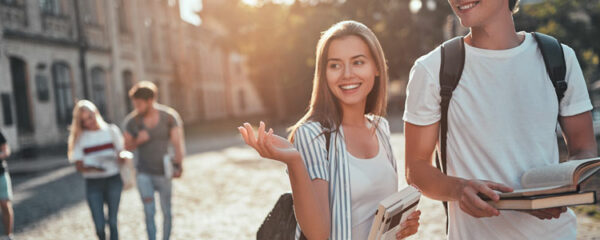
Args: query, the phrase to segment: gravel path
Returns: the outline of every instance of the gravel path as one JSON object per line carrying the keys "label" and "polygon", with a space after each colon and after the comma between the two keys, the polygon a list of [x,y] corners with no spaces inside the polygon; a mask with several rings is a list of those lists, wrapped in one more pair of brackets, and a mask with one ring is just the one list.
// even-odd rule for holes
{"label": "gravel path", "polygon": [[[215,151],[207,151],[186,157],[184,178],[174,181],[173,206],[174,223],[172,239],[254,239],[256,231],[264,218],[280,194],[291,190],[282,164],[273,161],[260,159],[254,151],[240,144],[230,144],[234,146]],[[15,176],[15,199],[17,239],[41,240],[46,239],[95,239],[94,232],[89,210],[84,200],[83,180],[71,167],[58,169],[48,173],[36,175]],[[145,227],[142,206],[136,189],[123,192],[119,217],[120,239],[145,239]],[[443,239],[445,217],[440,203],[423,197],[419,208],[423,210],[420,232],[409,239]],[[578,218],[579,230],[579,239],[600,239],[600,222],[580,214]],[[393,146],[403,146],[404,138],[399,134],[394,134],[392,138]],[[162,228],[160,214],[157,213],[158,237]],[[396,156],[403,156],[403,149],[394,149]]]}

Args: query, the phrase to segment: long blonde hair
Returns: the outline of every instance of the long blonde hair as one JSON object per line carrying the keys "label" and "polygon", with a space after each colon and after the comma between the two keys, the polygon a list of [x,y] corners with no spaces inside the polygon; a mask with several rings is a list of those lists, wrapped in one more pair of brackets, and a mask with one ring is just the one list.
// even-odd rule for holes
{"label": "long blonde hair", "polygon": [[[371,54],[374,58],[379,75],[375,80],[373,88],[368,95],[364,113],[381,116],[385,116],[387,105],[387,86],[388,80],[387,67],[383,50],[376,36],[368,27],[361,23],[354,21],[343,21],[335,24],[323,33],[320,38],[316,48],[316,60],[312,94],[308,111],[297,123],[288,129],[290,131],[289,140],[293,142],[296,130],[304,123],[308,121],[312,121],[319,122],[325,131],[336,132],[342,121],[343,113],[338,99],[334,96],[327,83],[326,73],[327,55],[330,44],[333,40],[342,38],[348,36],[356,36],[361,38],[369,48]],[[376,126],[379,122],[375,122]]]}
{"label": "long blonde hair", "polygon": [[99,111],[97,107],[91,101],[87,100],[79,100],[76,104],[73,110],[72,118],[72,122],[70,126],[70,133],[68,139],[68,158],[72,157],[74,147],[78,140],[83,130],[84,130],[82,125],[81,116],[84,110],[94,114],[97,123],[100,128],[104,128],[107,124],[104,120]]}

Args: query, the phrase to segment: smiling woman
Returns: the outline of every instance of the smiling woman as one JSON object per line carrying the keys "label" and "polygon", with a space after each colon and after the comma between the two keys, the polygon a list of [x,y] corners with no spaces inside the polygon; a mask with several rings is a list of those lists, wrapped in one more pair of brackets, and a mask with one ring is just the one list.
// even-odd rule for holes
{"label": "smiling woman", "polygon": [[[386,110],[388,77],[385,57],[380,44],[374,33],[363,24],[353,21],[343,21],[334,25],[322,34],[316,49],[316,63],[313,81],[313,90],[308,112],[291,128],[290,141],[273,134],[272,129],[267,132],[265,124],[261,122],[256,138],[251,125],[247,123],[239,129],[246,143],[256,149],[263,157],[277,160],[287,165],[292,192],[295,217],[298,223],[296,230],[296,239],[301,239],[303,235],[310,239],[367,239],[378,203],[388,196],[398,191],[398,175],[396,169],[396,161],[391,150],[389,124],[384,117]],[[417,232],[420,211],[416,211],[410,216],[396,236],[397,240],[411,235]]]}

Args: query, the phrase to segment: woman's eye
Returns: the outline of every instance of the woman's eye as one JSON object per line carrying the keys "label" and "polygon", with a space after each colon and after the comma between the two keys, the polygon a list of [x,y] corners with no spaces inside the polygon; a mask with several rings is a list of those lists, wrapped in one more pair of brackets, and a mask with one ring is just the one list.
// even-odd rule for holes
{"label": "woman's eye", "polygon": [[334,63],[332,64],[331,65],[330,63],[329,68],[336,69],[340,67],[340,64]]}
{"label": "woman's eye", "polygon": [[362,60],[356,60],[355,62],[354,60],[354,65],[363,65],[364,63],[364,61]]}

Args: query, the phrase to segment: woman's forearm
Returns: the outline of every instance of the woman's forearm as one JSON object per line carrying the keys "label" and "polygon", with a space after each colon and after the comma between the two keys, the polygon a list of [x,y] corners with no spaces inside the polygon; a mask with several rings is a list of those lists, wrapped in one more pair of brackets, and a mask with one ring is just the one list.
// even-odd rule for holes
{"label": "woman's forearm", "polygon": [[[299,155],[297,158],[287,164],[288,168],[289,177],[292,189],[296,218],[301,227],[302,231],[307,237],[309,239],[325,239],[329,238],[331,225],[330,218],[328,201],[323,202],[322,198],[317,191],[314,184],[309,175],[303,161]],[[325,193],[319,193],[322,194],[327,194],[327,199],[329,198],[327,190]]]}

